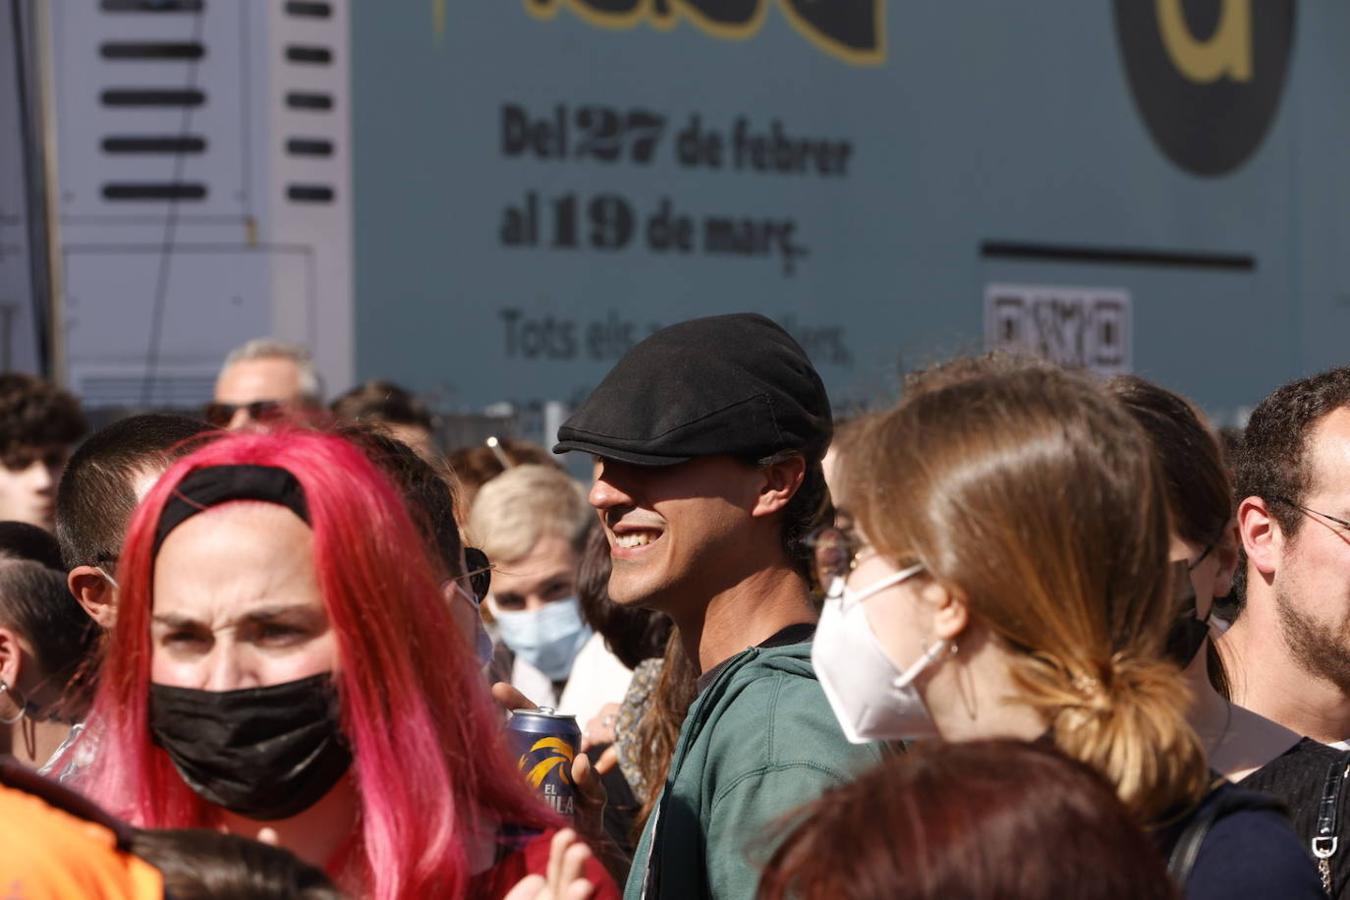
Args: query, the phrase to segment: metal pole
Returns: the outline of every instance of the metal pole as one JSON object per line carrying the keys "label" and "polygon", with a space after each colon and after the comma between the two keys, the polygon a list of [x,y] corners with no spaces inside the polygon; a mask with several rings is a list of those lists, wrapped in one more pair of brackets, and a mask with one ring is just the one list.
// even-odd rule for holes
{"label": "metal pole", "polygon": [[[48,0],[25,4],[24,0],[10,0],[10,14],[15,43],[15,70],[25,189],[25,226],[27,231],[30,284],[39,369],[44,376],[61,384],[65,381],[59,311],[59,237],[55,220],[54,185],[50,175],[55,168],[54,135],[51,118],[51,83],[48,18]],[[25,17],[24,5],[33,13]]]}
{"label": "metal pole", "polygon": [[43,222],[45,229],[45,262],[47,271],[48,377],[63,387],[70,388],[70,375],[67,364],[61,232],[59,211],[58,136],[55,97],[54,48],[51,24],[52,0],[40,0],[36,5],[34,60],[38,75],[39,96],[36,107],[42,156]]}

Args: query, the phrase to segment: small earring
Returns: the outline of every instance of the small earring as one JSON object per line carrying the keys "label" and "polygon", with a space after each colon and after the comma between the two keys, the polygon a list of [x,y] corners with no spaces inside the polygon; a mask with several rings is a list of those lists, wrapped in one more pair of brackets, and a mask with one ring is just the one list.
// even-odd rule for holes
{"label": "small earring", "polygon": [[949,645],[950,647],[950,654],[955,657],[958,653],[958,645],[956,641],[952,640]]}

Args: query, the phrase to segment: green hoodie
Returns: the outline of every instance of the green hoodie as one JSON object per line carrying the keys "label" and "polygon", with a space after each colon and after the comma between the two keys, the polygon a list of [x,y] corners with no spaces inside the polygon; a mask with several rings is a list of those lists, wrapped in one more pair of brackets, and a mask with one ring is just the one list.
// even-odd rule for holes
{"label": "green hoodie", "polygon": [[883,758],[881,745],[852,745],[844,737],[815,676],[810,660],[810,641],[769,648],[751,648],[729,659],[695,700],[682,727],[663,792],[638,844],[624,900],[642,899],[649,866],[653,876],[646,898],[742,900],[753,897],[759,874],[754,862],[763,862],[766,854],[757,853],[765,827],[793,808],[814,799],[827,788],[847,781]]}

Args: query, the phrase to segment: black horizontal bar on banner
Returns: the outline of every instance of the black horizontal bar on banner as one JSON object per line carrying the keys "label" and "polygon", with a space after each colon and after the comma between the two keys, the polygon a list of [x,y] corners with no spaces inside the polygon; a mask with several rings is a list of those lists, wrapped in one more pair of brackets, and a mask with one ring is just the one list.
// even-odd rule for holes
{"label": "black horizontal bar on banner", "polygon": [[326,65],[332,63],[332,51],[328,47],[304,45],[288,45],[285,49],[285,55],[288,62],[300,64],[309,64]]}
{"label": "black horizontal bar on banner", "polygon": [[332,187],[325,185],[289,185],[287,191],[287,197],[291,202],[331,203],[334,199],[335,193]]}
{"label": "black horizontal bar on banner", "polygon": [[317,92],[291,91],[286,94],[285,101],[288,108],[299,110],[320,111],[327,111],[333,109],[333,99],[331,95],[325,93]]}
{"label": "black horizontal bar on banner", "polygon": [[1130,265],[1191,268],[1230,271],[1255,271],[1256,259],[1250,254],[1195,252],[1083,245],[1071,245],[991,240],[980,243],[980,254],[982,258],[1028,261],[1059,262],[1081,264]]}
{"label": "black horizontal bar on banner", "polygon": [[103,186],[102,194],[105,200],[114,201],[156,201],[201,200],[206,199],[207,191],[206,186],[198,183],[110,183]]}
{"label": "black horizontal bar on banner", "polygon": [[205,48],[200,42],[146,41],[108,41],[100,45],[100,54],[106,60],[137,60],[158,61],[199,60],[205,55]]}
{"label": "black horizontal bar on banner", "polygon": [[304,2],[304,0],[292,0],[285,4],[285,11],[288,15],[296,17],[319,18],[329,18],[331,14],[331,4],[326,2]]}
{"label": "black horizontal bar on banner", "polygon": [[327,157],[333,155],[334,147],[332,140],[320,138],[289,138],[286,142],[286,152],[291,155]]}
{"label": "black horizontal bar on banner", "polygon": [[202,91],[195,89],[122,88],[104,90],[101,95],[102,105],[123,107],[132,106],[199,106],[205,102],[205,95]]}
{"label": "black horizontal bar on banner", "polygon": [[105,153],[114,154],[154,154],[203,153],[206,148],[206,141],[203,137],[194,135],[126,135],[122,136],[106,136],[102,142],[102,148]]}
{"label": "black horizontal bar on banner", "polygon": [[101,10],[105,12],[122,13],[164,13],[187,12],[201,12],[203,7],[203,0],[102,0]]}

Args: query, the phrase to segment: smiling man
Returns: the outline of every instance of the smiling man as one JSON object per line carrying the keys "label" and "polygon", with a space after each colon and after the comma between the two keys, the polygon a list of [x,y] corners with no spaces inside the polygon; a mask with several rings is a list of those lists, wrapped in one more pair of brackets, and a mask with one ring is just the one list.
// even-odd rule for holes
{"label": "smiling man", "polygon": [[753,896],[758,876],[748,850],[775,818],[881,758],[879,747],[851,745],[841,733],[811,668],[810,649],[816,615],[807,589],[812,556],[804,541],[831,509],[820,463],[833,431],[825,388],[801,347],[782,329],[762,315],[738,314],[693,320],[660,330],[629,351],[561,429],[555,452],[582,451],[595,457],[595,480],[589,496],[610,539],[613,568],[608,589],[613,602],[665,611],[677,624],[687,653],[702,673],[660,800],[641,838],[625,897],[738,898]]}

